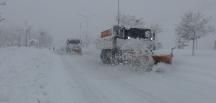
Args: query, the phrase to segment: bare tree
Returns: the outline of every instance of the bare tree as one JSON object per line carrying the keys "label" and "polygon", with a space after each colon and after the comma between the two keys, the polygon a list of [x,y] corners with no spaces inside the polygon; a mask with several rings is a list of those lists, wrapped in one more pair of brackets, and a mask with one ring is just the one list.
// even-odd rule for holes
{"label": "bare tree", "polygon": [[[211,21],[210,17],[206,17],[202,14],[199,12],[196,13],[192,12],[187,12],[187,14],[186,12],[182,18],[181,22],[177,25],[176,31],[177,37],[177,41],[185,42],[186,41],[190,41],[192,40],[192,54],[194,57],[195,53],[195,42],[200,38],[214,31],[214,27],[211,25],[210,24],[210,19]],[[179,44],[183,44],[185,43],[181,43]]]}

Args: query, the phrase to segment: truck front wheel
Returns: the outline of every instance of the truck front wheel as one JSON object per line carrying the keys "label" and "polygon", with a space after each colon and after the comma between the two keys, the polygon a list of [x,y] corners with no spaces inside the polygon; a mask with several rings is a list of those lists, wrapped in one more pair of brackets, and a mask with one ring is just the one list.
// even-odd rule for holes
{"label": "truck front wheel", "polygon": [[101,53],[100,57],[103,63],[106,64],[111,64],[112,62],[112,56],[113,58],[112,54],[112,50],[110,49],[103,49],[101,52]]}

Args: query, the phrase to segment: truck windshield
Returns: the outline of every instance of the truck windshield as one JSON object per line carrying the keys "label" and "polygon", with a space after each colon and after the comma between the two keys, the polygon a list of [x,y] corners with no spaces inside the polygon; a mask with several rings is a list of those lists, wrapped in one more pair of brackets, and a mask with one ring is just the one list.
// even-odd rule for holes
{"label": "truck windshield", "polygon": [[82,42],[79,40],[69,40],[68,39],[67,44],[80,44]]}
{"label": "truck windshield", "polygon": [[130,38],[134,38],[137,39],[135,38],[146,39],[150,39],[152,35],[152,34],[150,29],[144,29],[136,28],[132,28],[128,30],[126,30],[126,36]]}

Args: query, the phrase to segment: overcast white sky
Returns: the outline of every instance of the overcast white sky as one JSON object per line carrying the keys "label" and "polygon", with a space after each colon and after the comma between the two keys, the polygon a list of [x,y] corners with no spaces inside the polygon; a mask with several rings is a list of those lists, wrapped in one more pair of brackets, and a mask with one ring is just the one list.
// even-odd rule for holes
{"label": "overcast white sky", "polygon": [[[7,6],[3,7],[0,7],[3,15],[7,19],[2,25],[24,26],[26,21],[30,24],[35,28],[42,28],[48,31],[54,36],[55,40],[55,44],[63,44],[65,39],[68,38],[80,37],[79,28],[80,23],[84,24],[83,25],[83,31],[87,31],[87,21],[89,25],[88,28],[89,36],[93,38],[99,37],[99,33],[103,30],[108,28],[115,23],[115,17],[117,14],[117,0],[7,0]],[[172,46],[174,42],[174,31],[175,25],[179,22],[181,17],[185,12],[189,11],[200,11],[205,14],[209,16],[213,16],[213,19],[215,19],[216,13],[216,0],[120,0],[120,8],[122,13],[127,14],[133,15],[139,17],[143,17],[147,24],[159,24],[163,30],[163,33],[159,34],[159,36],[164,45]]]}

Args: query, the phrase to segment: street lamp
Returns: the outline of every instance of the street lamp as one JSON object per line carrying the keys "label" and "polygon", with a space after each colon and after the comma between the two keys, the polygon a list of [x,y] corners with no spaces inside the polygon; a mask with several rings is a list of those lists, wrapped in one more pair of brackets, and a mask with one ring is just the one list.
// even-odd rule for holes
{"label": "street lamp", "polygon": [[[86,46],[90,43],[88,42],[92,42],[87,38],[89,38],[88,34],[89,36],[89,30],[90,32],[89,27],[89,20],[90,16],[95,16],[95,14],[89,15],[77,14],[81,17],[84,18],[84,21],[86,25],[84,36],[84,39],[86,43],[85,42]],[[82,23],[80,23],[80,36],[83,32],[82,31],[82,27],[83,27]]]}
{"label": "street lamp", "polygon": [[89,20],[88,22],[89,18],[90,17],[80,14],[79,15],[79,16],[85,18],[86,22],[86,34],[88,34]]}
{"label": "street lamp", "polygon": [[85,15],[79,13],[78,15],[83,18],[85,19],[86,25],[86,34],[90,33],[89,32],[89,18],[95,16],[95,14]]}
{"label": "street lamp", "polygon": [[118,0],[118,15],[117,13],[118,17],[118,27],[120,24],[120,0]]}

